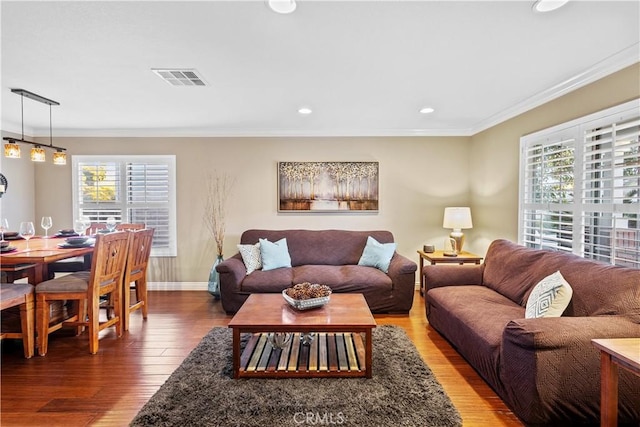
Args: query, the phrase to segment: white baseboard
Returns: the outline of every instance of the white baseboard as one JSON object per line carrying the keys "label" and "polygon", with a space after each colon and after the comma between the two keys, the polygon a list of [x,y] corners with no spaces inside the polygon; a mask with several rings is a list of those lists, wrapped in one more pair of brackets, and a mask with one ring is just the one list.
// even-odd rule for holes
{"label": "white baseboard", "polygon": [[147,285],[149,291],[201,291],[206,291],[208,283],[206,282],[148,282]]}

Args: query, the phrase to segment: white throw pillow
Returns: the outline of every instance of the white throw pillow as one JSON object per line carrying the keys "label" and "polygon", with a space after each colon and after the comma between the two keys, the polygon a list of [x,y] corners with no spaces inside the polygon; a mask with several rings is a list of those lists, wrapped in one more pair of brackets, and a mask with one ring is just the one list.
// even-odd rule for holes
{"label": "white throw pillow", "polygon": [[259,242],[251,246],[250,244],[244,245],[238,244],[237,246],[239,251],[241,255],[247,271],[246,274],[248,275],[252,273],[253,271],[261,269],[262,265],[260,249],[260,244]]}
{"label": "white throw pillow", "polygon": [[559,271],[558,271],[541,280],[533,289],[527,300],[525,318],[556,317],[560,317],[569,304],[572,296],[572,288]]}

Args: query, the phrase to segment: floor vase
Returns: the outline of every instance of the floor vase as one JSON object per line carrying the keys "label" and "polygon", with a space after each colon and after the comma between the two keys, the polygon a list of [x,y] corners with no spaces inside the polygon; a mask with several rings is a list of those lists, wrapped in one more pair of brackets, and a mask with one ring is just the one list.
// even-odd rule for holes
{"label": "floor vase", "polygon": [[219,274],[216,269],[217,265],[219,265],[223,260],[223,255],[218,255],[211,269],[209,274],[208,285],[208,292],[216,299],[220,299]]}

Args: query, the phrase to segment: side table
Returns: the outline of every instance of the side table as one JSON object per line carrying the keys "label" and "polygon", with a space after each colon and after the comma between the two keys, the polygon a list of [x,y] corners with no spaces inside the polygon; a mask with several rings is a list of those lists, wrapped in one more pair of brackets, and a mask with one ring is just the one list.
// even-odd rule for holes
{"label": "side table", "polygon": [[425,260],[432,265],[441,264],[459,264],[461,265],[467,263],[480,264],[483,258],[483,257],[469,252],[463,251],[455,257],[449,256],[445,256],[443,250],[437,250],[432,253],[427,253],[422,250],[417,250],[418,254],[420,255],[419,264],[420,286],[420,295],[424,296],[425,287],[424,278],[422,272]]}
{"label": "side table", "polygon": [[640,376],[640,338],[614,338],[612,339],[592,339],[592,344],[601,351],[601,427],[617,426],[618,410],[618,366]]}

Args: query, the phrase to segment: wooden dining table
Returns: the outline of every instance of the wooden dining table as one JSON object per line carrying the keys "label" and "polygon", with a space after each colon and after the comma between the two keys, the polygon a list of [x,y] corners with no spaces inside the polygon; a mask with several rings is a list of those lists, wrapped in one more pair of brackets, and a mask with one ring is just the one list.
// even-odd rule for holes
{"label": "wooden dining table", "polygon": [[29,248],[27,251],[27,241],[23,239],[11,240],[9,246],[17,249],[14,251],[0,253],[0,266],[9,268],[12,267],[19,268],[18,266],[31,264],[33,270],[29,272],[29,282],[34,285],[48,279],[48,269],[47,267],[49,263],[93,253],[94,246],[82,247],[74,247],[62,248],[57,245],[65,243],[65,238],[49,237],[50,238],[34,237],[28,241]]}

